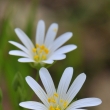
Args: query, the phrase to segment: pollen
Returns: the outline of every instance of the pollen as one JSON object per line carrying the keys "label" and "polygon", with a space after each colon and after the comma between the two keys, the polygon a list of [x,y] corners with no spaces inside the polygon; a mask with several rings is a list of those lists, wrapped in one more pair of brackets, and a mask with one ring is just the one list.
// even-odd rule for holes
{"label": "pollen", "polygon": [[41,44],[40,49],[44,50],[46,48],[44,47],[46,46],[42,45]]}
{"label": "pollen", "polygon": [[44,56],[43,54],[42,59],[45,60],[46,58],[45,54]]}
{"label": "pollen", "polygon": [[53,31],[56,32],[57,32],[57,28],[54,28]]}
{"label": "pollen", "polygon": [[55,99],[52,99],[51,101],[52,103],[56,103]]}
{"label": "pollen", "polygon": [[58,97],[58,94],[56,93],[54,93],[54,96]]}
{"label": "pollen", "polygon": [[56,110],[60,110],[60,109],[57,105]]}
{"label": "pollen", "polygon": [[31,50],[35,53],[37,49],[35,48],[34,48]]}
{"label": "pollen", "polygon": [[58,93],[54,93],[51,97],[48,98],[48,101],[50,105],[49,108],[49,110],[65,110],[66,106],[67,108],[68,102],[66,100],[60,99],[59,98],[59,94]]}
{"label": "pollen", "polygon": [[34,58],[36,60],[40,57],[37,55],[35,55]]}
{"label": "pollen", "polygon": [[48,100],[49,104],[51,101],[51,99],[49,97]]}
{"label": "pollen", "polygon": [[55,108],[51,106],[50,106],[49,110],[55,110]]}
{"label": "pollen", "polygon": [[42,62],[40,61],[46,60],[48,56],[49,50],[45,45],[42,45],[36,44],[35,48],[32,49],[33,55],[33,59],[38,63]]}
{"label": "pollen", "polygon": [[39,46],[39,44],[36,44],[36,48],[40,47]]}
{"label": "pollen", "polygon": [[44,50],[47,55],[49,52],[49,51],[46,47]]}
{"label": "pollen", "polygon": [[64,108],[66,108],[68,103],[67,102],[66,100],[63,104]]}

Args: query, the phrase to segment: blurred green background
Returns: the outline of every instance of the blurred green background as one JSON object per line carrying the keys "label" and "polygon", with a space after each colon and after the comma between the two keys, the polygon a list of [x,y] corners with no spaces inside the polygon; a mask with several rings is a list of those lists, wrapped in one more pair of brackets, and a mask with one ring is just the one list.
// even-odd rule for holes
{"label": "blurred green background", "polygon": [[[49,68],[50,73],[51,73],[56,86],[57,87],[60,78],[63,72],[66,67],[70,66],[74,67],[74,78],[83,71],[87,74],[87,79],[83,87],[80,91],[76,98],[93,97],[97,97],[101,98],[103,102],[100,106],[96,107],[88,108],[91,110],[108,110],[110,107],[110,49],[110,0],[91,0],[93,1],[87,0],[41,0],[40,1],[34,0],[0,0],[0,88],[2,89],[3,97],[2,104],[3,102],[3,110],[22,110],[18,105],[19,101],[24,101],[30,99],[29,95],[29,92],[26,92],[27,90],[32,92],[32,91],[25,82],[24,77],[30,74],[33,78],[38,73],[35,69],[31,68],[29,64],[20,63],[16,60],[20,57],[11,56],[8,54],[9,50],[18,49],[12,45],[8,43],[9,39],[20,43],[20,41],[17,37],[14,31],[15,27],[21,28],[32,40],[34,42],[37,23],[39,19],[45,20],[47,30],[51,23],[55,22],[59,24],[59,28],[58,32],[57,37],[62,34],[68,31],[73,32],[74,36],[67,43],[75,44],[79,47],[77,49],[67,54],[67,58],[61,61],[57,61],[53,66]],[[33,100],[37,100],[37,95],[35,99],[34,97]],[[40,79],[39,82],[40,84]]]}

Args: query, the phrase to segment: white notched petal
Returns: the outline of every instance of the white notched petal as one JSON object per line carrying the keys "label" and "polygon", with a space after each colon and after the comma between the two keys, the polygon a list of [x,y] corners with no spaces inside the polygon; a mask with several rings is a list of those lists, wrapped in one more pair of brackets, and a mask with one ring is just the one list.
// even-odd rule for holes
{"label": "white notched petal", "polygon": [[66,109],[68,110],[72,110],[77,108],[78,109],[79,108],[88,107],[100,105],[102,103],[101,99],[97,98],[83,98],[85,99],[81,99],[74,102]]}
{"label": "white notched petal", "polygon": [[45,29],[45,24],[43,20],[40,20],[38,23],[36,31],[36,44],[42,45],[44,43]]}
{"label": "white notched petal", "polygon": [[39,98],[45,105],[47,107],[49,107],[49,104],[47,100],[48,98],[45,92],[41,87],[32,77],[28,76],[26,77],[26,81],[31,88]]}
{"label": "white notched petal", "polygon": [[52,60],[61,60],[66,58],[66,55],[64,54],[57,54],[57,55],[53,53],[52,57],[51,55],[49,59]]}
{"label": "white notched petal", "polygon": [[67,53],[71,51],[76,49],[78,47],[76,45],[70,44],[72,45],[67,45],[60,48],[53,53],[56,54],[62,54]]}
{"label": "white notched petal", "polygon": [[40,110],[49,110],[46,108],[47,107],[42,104],[38,102],[32,101],[25,101],[27,102],[23,102],[19,103],[19,106],[29,109]]}
{"label": "white notched petal", "polygon": [[17,47],[26,53],[30,56],[32,56],[28,50],[27,48],[22,45],[18,43],[13,41],[10,41],[8,42]]}
{"label": "white notched petal", "polygon": [[87,76],[83,73],[77,76],[77,77],[72,84],[69,89],[67,93],[66,99],[68,102],[69,104],[71,102],[79,91],[83,85],[85,81],[86,77]]}
{"label": "white notched petal", "polygon": [[45,44],[47,48],[52,44],[53,44],[53,42],[56,36],[58,29],[58,24],[54,23],[52,24],[51,24],[47,32],[45,39],[45,43],[43,44]]}
{"label": "white notched petal", "polygon": [[42,61],[43,63],[52,64],[54,61],[52,59],[49,59]]}
{"label": "white notched petal", "polygon": [[31,52],[34,47],[34,46],[30,39],[29,38],[21,29],[17,28],[16,27],[15,31],[18,37],[21,41],[28,49],[30,52]]}
{"label": "white notched petal", "polygon": [[31,62],[36,62],[32,59],[28,58],[19,58],[18,61],[23,63],[24,61],[24,63]]}
{"label": "white notched petal", "polygon": [[71,67],[69,67],[65,69],[59,83],[57,92],[59,95],[59,99],[62,99],[66,100],[65,97],[67,90],[69,86],[70,82],[72,78],[73,72],[73,68]]}
{"label": "white notched petal", "polygon": [[57,49],[61,46],[71,38],[73,34],[71,32],[67,32],[57,38],[53,43],[50,49],[51,51],[55,51]]}
{"label": "white notched petal", "polygon": [[48,97],[51,97],[55,92],[56,94],[56,90],[52,79],[47,69],[43,67],[42,67],[39,72],[40,73],[40,77],[45,89],[47,93]]}
{"label": "white notched petal", "polygon": [[[88,110],[86,109],[81,109],[77,108],[79,109],[75,108],[77,109],[71,109],[74,110]],[[68,110],[68,109],[69,108],[65,109]]]}
{"label": "white notched petal", "polygon": [[88,110],[86,109],[71,109],[74,110]]}
{"label": "white notched petal", "polygon": [[18,50],[13,50],[9,51],[9,54],[12,55],[25,57],[29,57],[30,56],[25,53],[25,52]]}

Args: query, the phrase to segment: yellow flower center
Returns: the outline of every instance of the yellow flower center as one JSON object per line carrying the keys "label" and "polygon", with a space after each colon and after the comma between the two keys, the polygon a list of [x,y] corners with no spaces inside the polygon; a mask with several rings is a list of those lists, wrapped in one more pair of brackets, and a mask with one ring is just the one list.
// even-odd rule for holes
{"label": "yellow flower center", "polygon": [[54,93],[53,96],[52,96],[49,98],[48,99],[49,105],[50,103],[49,110],[63,110],[67,107],[68,103],[66,100],[60,99],[59,100],[59,95],[56,93]]}
{"label": "yellow flower center", "polygon": [[47,56],[49,52],[48,48],[47,48],[43,45],[36,44],[36,47],[32,49],[33,54],[34,52],[34,58],[33,56],[34,59],[37,63],[43,61],[41,60],[46,60],[47,58]]}

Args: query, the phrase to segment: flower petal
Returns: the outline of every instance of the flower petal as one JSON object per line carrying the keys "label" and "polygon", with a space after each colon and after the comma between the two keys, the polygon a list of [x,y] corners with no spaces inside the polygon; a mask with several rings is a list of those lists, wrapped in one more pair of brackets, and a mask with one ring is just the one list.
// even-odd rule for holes
{"label": "flower petal", "polygon": [[36,44],[42,45],[44,42],[45,28],[45,24],[43,20],[40,20],[38,23],[36,33]]}
{"label": "flower petal", "polygon": [[49,59],[42,61],[43,63],[52,64],[54,61],[50,59]]}
{"label": "flower petal", "polygon": [[77,46],[75,45],[70,44],[72,45],[67,45],[60,48],[53,53],[56,54],[62,54],[67,53],[77,48]]}
{"label": "flower petal", "polygon": [[31,55],[27,48],[22,45],[18,43],[13,41],[10,41],[8,42],[17,47],[26,53],[30,56],[32,57],[32,53]]}
{"label": "flower petal", "polygon": [[72,33],[70,32],[66,32],[68,33],[64,33],[64,34],[60,36],[55,40],[50,48],[51,51],[55,51],[57,49],[70,39],[72,37]]}
{"label": "flower petal", "polygon": [[9,51],[9,54],[12,55],[25,57],[29,57],[25,52],[18,50],[13,50]]}
{"label": "flower petal", "polygon": [[32,62],[36,62],[32,59],[28,58],[19,58],[18,61],[23,63]]}
{"label": "flower petal", "polygon": [[[86,109],[74,109],[75,110],[88,110]],[[73,109],[72,109],[72,110],[73,110]]]}
{"label": "flower petal", "polygon": [[40,73],[40,77],[45,89],[49,98],[51,96],[55,93],[56,93],[56,90],[52,79],[47,69],[43,67],[42,67],[39,72]]}
{"label": "flower petal", "polygon": [[60,80],[57,91],[59,95],[59,99],[64,99],[65,101],[65,96],[68,88],[71,80],[72,78],[73,72],[73,68],[71,67],[67,67],[69,68],[66,68]]}
{"label": "flower petal", "polygon": [[101,104],[102,103],[101,99],[97,98],[83,98],[85,99],[81,99],[74,102],[66,109],[69,110],[78,109],[79,110],[79,108],[86,107],[96,106]]}
{"label": "flower petal", "polygon": [[41,110],[49,110],[46,108],[47,107],[42,104],[38,102],[32,101],[25,101],[27,102],[22,102],[18,105],[20,106],[28,109]]}
{"label": "flower petal", "polygon": [[61,54],[59,54],[55,55],[57,54],[53,54],[52,57],[51,55],[49,59],[52,60],[61,60],[66,58],[66,55],[64,54],[59,55]]}
{"label": "flower petal", "polygon": [[79,91],[81,88],[84,82],[85,82],[86,76],[83,72],[82,74],[78,75],[78,76],[72,84],[67,93],[66,99],[68,102],[69,103],[70,103]]}
{"label": "flower petal", "polygon": [[51,24],[47,32],[45,40],[45,44],[47,48],[52,44],[53,44],[53,42],[56,36],[58,29],[58,24],[54,23],[52,24]]}
{"label": "flower petal", "polygon": [[49,104],[47,100],[48,98],[46,94],[39,84],[32,78],[32,77],[28,76],[26,77],[26,81],[31,88],[39,98],[46,106],[47,107],[49,107]]}
{"label": "flower petal", "polygon": [[21,29],[17,28],[16,27],[15,31],[18,37],[21,41],[27,48],[31,53],[33,51],[31,50],[35,47],[34,46],[30,39],[29,38]]}

